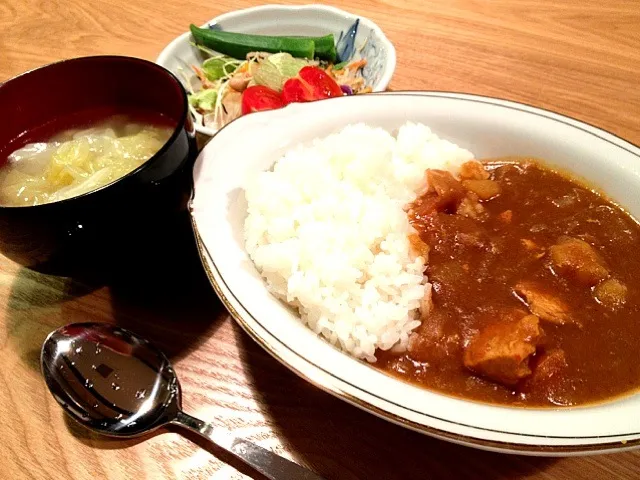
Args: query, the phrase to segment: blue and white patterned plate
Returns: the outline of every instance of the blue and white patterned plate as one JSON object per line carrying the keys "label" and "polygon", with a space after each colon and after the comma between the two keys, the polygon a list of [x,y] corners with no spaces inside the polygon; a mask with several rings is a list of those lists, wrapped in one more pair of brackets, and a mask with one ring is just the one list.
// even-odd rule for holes
{"label": "blue and white patterned plate", "polygon": [[[271,35],[299,35],[318,36],[333,33],[337,40],[337,48],[341,61],[367,58],[367,64],[362,72],[366,85],[371,87],[374,92],[385,91],[394,73],[396,62],[396,55],[394,47],[377,25],[369,19],[355,15],[333,7],[321,5],[292,6],[274,5],[265,5],[226,13],[209,21],[205,25],[230,31]],[[155,61],[177,75],[181,70],[190,74],[190,64],[200,64],[204,59],[199,50],[191,45],[191,34],[187,31],[167,45]],[[216,134],[214,129],[196,125],[196,131],[208,135]]]}

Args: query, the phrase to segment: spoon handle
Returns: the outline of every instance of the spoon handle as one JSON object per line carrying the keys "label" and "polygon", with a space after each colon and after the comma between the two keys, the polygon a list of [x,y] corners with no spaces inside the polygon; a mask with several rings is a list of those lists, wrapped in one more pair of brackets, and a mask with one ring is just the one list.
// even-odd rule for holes
{"label": "spoon handle", "polygon": [[183,412],[179,412],[172,423],[179,425],[199,434],[232,454],[239,459],[252,467],[270,480],[287,480],[291,479],[302,480],[323,480],[323,478],[293,462],[255,444],[242,439],[235,438],[223,432],[216,431],[213,426]]}

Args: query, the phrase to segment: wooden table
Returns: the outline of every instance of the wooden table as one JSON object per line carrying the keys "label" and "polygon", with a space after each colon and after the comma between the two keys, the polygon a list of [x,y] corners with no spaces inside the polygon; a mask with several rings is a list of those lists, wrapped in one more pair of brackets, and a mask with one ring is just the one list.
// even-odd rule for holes
{"label": "wooden table", "polygon": [[[549,459],[492,454],[446,443],[399,428],[348,405],[303,382],[261,350],[231,320],[215,296],[201,270],[188,225],[184,226],[172,255],[157,272],[123,272],[123,281],[109,286],[80,284],[69,279],[46,276],[21,268],[0,255],[0,479],[217,479],[246,478],[220,459],[220,453],[175,432],[159,432],[150,438],[120,441],[96,437],[67,419],[45,388],[38,368],[41,343],[50,330],[69,322],[93,320],[117,323],[146,335],[170,353],[183,384],[185,410],[233,429],[235,433],[296,459],[332,479],[484,478],[573,479],[639,478],[640,452],[583,458]],[[351,0],[348,9],[375,20],[394,42],[398,53],[397,71],[391,86],[395,90],[418,89],[448,90],[497,96],[555,110],[596,125],[640,144],[640,11],[637,0],[435,0]],[[58,59],[93,54],[126,54],[154,60],[163,46],[193,23],[199,24],[225,11],[257,4],[253,1],[155,0],[23,0],[0,4],[0,80]]]}

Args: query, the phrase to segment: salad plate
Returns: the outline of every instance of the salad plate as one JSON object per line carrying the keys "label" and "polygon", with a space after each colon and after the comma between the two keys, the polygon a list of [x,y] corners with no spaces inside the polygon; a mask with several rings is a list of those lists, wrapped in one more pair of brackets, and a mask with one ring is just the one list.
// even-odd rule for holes
{"label": "salad plate", "polygon": [[[321,5],[288,6],[278,5],[265,5],[226,13],[211,20],[201,27],[228,32],[262,35],[318,37],[330,34],[334,36],[340,63],[353,62],[364,59],[366,63],[358,72],[358,76],[362,78],[366,91],[379,92],[385,91],[394,73],[396,62],[396,55],[394,47],[379,27],[371,20],[334,7]],[[159,55],[156,62],[169,70],[182,79],[188,92],[194,83],[194,68],[202,65],[208,55],[195,46],[191,32],[186,32],[172,41]],[[212,121],[207,122],[192,109],[194,114],[196,130],[204,135],[212,135],[226,122]]]}

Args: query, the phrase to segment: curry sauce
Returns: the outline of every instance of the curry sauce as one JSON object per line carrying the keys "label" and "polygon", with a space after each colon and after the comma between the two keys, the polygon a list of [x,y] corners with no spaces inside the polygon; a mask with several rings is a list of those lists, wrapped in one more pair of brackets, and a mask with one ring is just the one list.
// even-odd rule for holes
{"label": "curry sauce", "polygon": [[428,258],[426,274],[432,288],[422,307],[422,325],[412,334],[406,353],[378,352],[377,367],[400,378],[446,394],[485,402],[534,407],[575,406],[609,399],[640,389],[640,256],[636,252],[640,239],[640,226],[628,213],[601,195],[566,176],[527,159],[465,163],[458,178],[439,170],[427,170],[429,189],[412,204],[408,213],[417,234],[410,239],[414,247]]}

